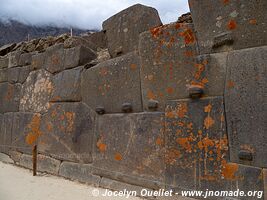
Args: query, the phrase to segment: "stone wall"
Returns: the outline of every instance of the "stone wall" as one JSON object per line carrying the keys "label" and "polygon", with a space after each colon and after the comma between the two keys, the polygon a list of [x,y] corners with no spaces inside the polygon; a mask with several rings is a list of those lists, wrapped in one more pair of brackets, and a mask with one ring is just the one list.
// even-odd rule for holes
{"label": "stone wall", "polygon": [[[39,51],[35,48],[31,51],[19,48],[0,58],[0,150],[11,157],[17,164],[31,169],[31,146],[38,144],[38,170],[86,183],[117,190],[124,188],[139,190],[143,187],[153,190],[163,188],[179,190],[226,190],[263,191],[266,186],[267,150],[265,101],[267,44],[266,35],[266,0],[237,1],[189,0],[194,24],[178,22],[162,25],[156,9],[137,4],[113,16],[103,23],[103,31],[88,36],[56,40],[55,45],[48,45]],[[251,196],[245,199],[257,199]]]}

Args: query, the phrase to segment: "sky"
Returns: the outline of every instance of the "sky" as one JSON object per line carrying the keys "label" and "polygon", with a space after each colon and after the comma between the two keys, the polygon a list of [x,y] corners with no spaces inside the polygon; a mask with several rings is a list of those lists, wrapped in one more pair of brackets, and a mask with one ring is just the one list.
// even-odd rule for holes
{"label": "sky", "polygon": [[72,27],[86,29],[90,30],[95,29],[101,29],[103,21],[118,12],[134,4],[139,3],[156,8],[159,12],[161,19],[164,24],[171,22],[176,21],[180,15],[189,11],[187,0],[139,0],[141,1],[133,0],[0,0],[0,18],[3,22],[9,19],[17,20],[24,23],[34,25],[55,25],[61,27]]}

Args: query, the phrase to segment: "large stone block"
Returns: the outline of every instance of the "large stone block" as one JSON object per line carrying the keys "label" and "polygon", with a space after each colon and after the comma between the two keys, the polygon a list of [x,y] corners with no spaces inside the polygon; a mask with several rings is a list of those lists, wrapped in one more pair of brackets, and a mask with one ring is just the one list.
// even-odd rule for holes
{"label": "large stone block", "polygon": [[168,100],[173,100],[181,98],[185,98],[189,96],[188,92],[188,88],[194,79],[195,76],[200,83],[206,84],[206,79],[202,79],[201,74],[207,63],[203,61],[201,64],[196,63],[195,56],[197,55],[196,40],[192,24],[186,24],[174,23],[169,25],[164,26],[153,29],[140,35],[139,48],[139,53],[141,57],[141,75],[144,109],[148,111],[148,104],[150,100],[157,100],[159,103],[159,110],[163,111],[165,107],[165,102]]}
{"label": "large stone block", "polygon": [[52,80],[54,88],[54,90],[51,98],[51,102],[64,102],[62,101],[68,102],[81,101],[81,74],[83,69],[84,68],[81,67],[69,70],[65,70],[62,72],[55,75]]}
{"label": "large stone block", "polygon": [[[60,164],[61,162],[57,160],[44,155],[38,154],[37,159],[37,171],[41,172],[45,172],[51,174],[56,174],[56,176],[59,172],[59,170]],[[22,154],[21,156],[18,164],[26,168],[31,169],[33,168],[32,157],[32,155]]]}
{"label": "large stone block", "polygon": [[256,0],[248,1],[244,0],[236,1],[231,1],[227,0],[221,1],[205,0],[201,1],[195,0],[190,0],[189,3],[198,39],[201,54],[216,52],[227,51],[233,49],[235,50],[265,45],[267,44],[266,30],[267,32],[266,16],[267,2],[264,0]]}
{"label": "large stone block", "polygon": [[3,115],[2,116],[2,124],[1,131],[0,144],[4,145],[6,146],[5,151],[5,152],[9,152],[6,150],[17,150],[15,151],[30,153],[32,148],[31,145],[36,143],[37,138],[38,138],[41,133],[39,130],[40,126],[40,115],[36,114],[26,113],[7,113]]}
{"label": "large stone block", "polygon": [[31,67],[29,66],[22,66],[24,67],[19,67],[9,68],[7,71],[8,78],[8,82],[13,83],[19,83],[23,84],[26,80],[31,70]]}
{"label": "large stone block", "polygon": [[19,62],[19,66],[22,66],[31,65],[32,59],[32,54],[30,53],[24,53],[20,55]]}
{"label": "large stone block", "polygon": [[44,63],[44,68],[51,73],[53,73],[53,74],[61,71],[64,70],[64,45],[62,44],[59,44],[52,46],[46,49]]}
{"label": "large stone block", "polygon": [[0,69],[5,68],[9,67],[8,66],[8,61],[9,61],[8,57],[0,57]]}
{"label": "large stone block", "polygon": [[19,84],[10,84],[6,82],[4,83],[0,83],[0,113],[11,112],[17,112],[19,109],[19,105],[21,90],[21,85]]}
{"label": "large stone block", "polygon": [[68,69],[80,66],[85,64],[88,63],[93,60],[97,57],[96,53],[92,50],[83,46],[79,46],[75,47],[67,49],[64,50],[64,69]]}
{"label": "large stone block", "polygon": [[8,69],[0,69],[0,83],[5,82],[9,81],[8,80]]}
{"label": "large stone block", "polygon": [[96,48],[99,49],[99,48],[103,49],[107,48],[107,37],[105,33],[103,32],[105,31],[99,31],[101,32],[97,32],[91,33],[87,35],[82,36],[82,38],[86,39],[88,41],[95,44]]}
{"label": "large stone block", "polygon": [[8,66],[10,68],[19,66],[19,63],[20,57],[22,53],[22,51],[15,51],[8,54],[9,61]]}
{"label": "large stone block", "polygon": [[133,112],[138,112],[142,111],[142,107],[140,85],[140,76],[139,72],[140,66],[140,61],[138,55],[131,53],[126,55],[103,62],[83,72],[82,79],[82,98],[85,103],[90,107],[95,110],[98,106],[104,107],[106,113],[118,113],[122,112],[122,106],[126,103],[131,104]]}
{"label": "large stone block", "polygon": [[[234,191],[238,189],[245,192],[252,191],[263,191],[263,186],[262,169],[229,162],[228,140],[225,125],[223,97],[215,97],[211,98],[203,98],[199,100],[190,100],[168,101],[165,114],[166,120],[166,154],[165,158],[166,166],[166,182],[167,188],[171,188],[176,190],[227,191]],[[212,196],[207,199],[224,199],[225,197]],[[245,199],[255,199],[255,197],[248,197]]]}
{"label": "large stone block", "polygon": [[20,111],[27,112],[34,112],[39,113],[46,112],[49,107],[49,102],[51,99],[52,94],[54,89],[52,81],[52,75],[48,72],[42,69],[40,70],[31,72],[22,87],[22,97],[20,101]]}
{"label": "large stone block", "polygon": [[259,167],[267,167],[267,138],[266,134],[267,130],[266,120],[267,116],[266,112],[266,99],[264,95],[266,92],[266,75],[267,47],[266,47],[261,47],[231,52],[229,54],[227,66],[227,77],[225,90],[226,116],[228,127],[230,145],[231,155],[231,161],[234,162],[251,165]]}
{"label": "large stone block", "polygon": [[92,151],[94,132],[94,125],[95,113],[90,110],[85,104],[81,103],[54,103],[49,109],[47,114],[43,115],[42,120],[41,131],[42,133],[39,139],[38,143],[39,151],[50,156],[57,158],[61,160],[65,160],[86,163],[92,162]]}
{"label": "large stone block", "polygon": [[87,164],[83,164],[68,162],[62,162],[62,164],[60,166],[59,175],[69,179],[74,180],[92,185],[99,186],[99,185],[101,178],[98,176],[92,175],[92,172],[91,165]]}
{"label": "large stone block", "polygon": [[38,70],[44,68],[45,60],[45,53],[39,53],[34,55],[33,54],[32,59],[31,66],[32,70]]}
{"label": "large stone block", "polygon": [[139,34],[150,29],[151,28],[159,26],[162,24],[156,9],[138,4],[136,4],[120,12],[103,22],[103,29],[107,35],[108,47],[111,57],[115,57],[138,49],[138,44]]}
{"label": "large stone block", "polygon": [[99,116],[97,122],[95,148],[94,152],[93,173],[102,176],[107,177],[132,184],[153,188],[159,188],[164,181],[164,172],[165,168],[163,156],[164,156],[164,113],[141,113],[139,114],[116,114]]}

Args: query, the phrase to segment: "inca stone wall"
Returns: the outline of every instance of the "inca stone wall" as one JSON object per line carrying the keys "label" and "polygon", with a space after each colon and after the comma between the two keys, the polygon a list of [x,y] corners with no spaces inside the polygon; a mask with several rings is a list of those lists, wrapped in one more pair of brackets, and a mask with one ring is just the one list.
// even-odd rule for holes
{"label": "inca stone wall", "polygon": [[[152,190],[163,188],[179,190],[223,190],[264,191],[266,196],[267,141],[266,134],[266,62],[267,55],[266,18],[267,4],[265,0],[239,1],[189,0],[193,23],[179,22],[163,25],[155,9],[137,4],[111,17],[103,23],[103,31],[86,36],[73,38],[65,36],[54,40],[45,40],[16,45],[8,45],[1,48],[0,69],[0,150],[11,157],[18,164],[31,169],[31,146],[38,145],[38,170],[62,176],[70,179],[116,190],[125,189],[139,190],[144,187]],[[256,199],[256,197],[246,197],[245,199]]]}

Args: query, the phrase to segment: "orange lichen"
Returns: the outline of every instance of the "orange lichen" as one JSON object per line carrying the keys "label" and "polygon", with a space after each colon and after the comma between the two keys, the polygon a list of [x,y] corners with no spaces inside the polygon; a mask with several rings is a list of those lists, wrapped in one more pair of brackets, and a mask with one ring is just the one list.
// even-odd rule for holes
{"label": "orange lichen", "polygon": [[135,64],[131,64],[130,67],[130,69],[134,70],[137,69],[137,65]]}
{"label": "orange lichen", "polygon": [[148,100],[149,99],[156,99],[156,95],[151,91],[149,90],[147,93]]}
{"label": "orange lichen", "polygon": [[98,141],[96,145],[97,145],[98,148],[101,153],[105,152],[107,148],[107,145],[102,142],[103,141],[103,137],[101,137]]}
{"label": "orange lichen", "polygon": [[52,55],[52,56],[51,60],[53,65],[58,65],[60,62],[60,60],[57,55]]}
{"label": "orange lichen", "polygon": [[234,163],[227,163],[224,159],[222,162],[222,175],[225,179],[230,180],[235,180],[239,177],[236,177],[236,172],[237,172],[239,167],[238,164]]}
{"label": "orange lichen", "polygon": [[178,138],[177,137],[176,142],[180,145],[186,150],[190,152],[192,151],[192,145],[190,144],[191,138]]}
{"label": "orange lichen", "polygon": [[173,94],[174,93],[174,89],[172,87],[168,87],[166,90],[167,93],[169,94]]}
{"label": "orange lichen", "polygon": [[228,4],[230,0],[223,0],[224,5],[225,4]]}
{"label": "orange lichen", "polygon": [[73,130],[75,115],[75,113],[71,112],[66,112],[65,115],[67,119],[68,125],[67,126],[67,130],[66,128],[67,132],[72,132]]}
{"label": "orange lichen", "polygon": [[122,155],[120,153],[116,153],[114,157],[115,160],[120,161],[123,159]]}
{"label": "orange lichen", "polygon": [[34,115],[32,119],[30,125],[29,123],[28,127],[30,130],[31,131],[27,134],[26,139],[26,143],[30,145],[33,145],[37,140],[42,133],[40,130],[41,117],[38,115]]}
{"label": "orange lichen", "polygon": [[231,20],[229,21],[227,26],[229,30],[233,30],[236,29],[237,25],[236,21],[235,20]]}
{"label": "orange lichen", "polygon": [[167,111],[165,114],[166,118],[175,118],[175,115],[173,111]]}
{"label": "orange lichen", "polygon": [[211,112],[212,106],[211,104],[210,104],[206,106],[205,105],[204,112],[209,113]]}
{"label": "orange lichen", "polygon": [[180,151],[179,151],[175,149],[168,149],[166,152],[165,160],[166,164],[170,164],[173,165],[176,161],[177,158],[178,160],[181,156],[181,155]]}
{"label": "orange lichen", "polygon": [[193,44],[195,41],[195,37],[193,31],[190,29],[186,29],[186,30],[180,33],[179,35],[185,38],[184,39],[185,44]]}
{"label": "orange lichen", "polygon": [[11,99],[14,93],[14,87],[10,85],[8,85],[8,87],[6,95],[4,98],[6,101],[12,100]]}
{"label": "orange lichen", "polygon": [[159,138],[156,139],[156,144],[159,145],[159,146],[164,144],[163,139],[159,137]]}
{"label": "orange lichen", "polygon": [[256,25],[257,24],[257,20],[255,19],[251,19],[250,21],[249,19],[249,24]]}
{"label": "orange lichen", "polygon": [[214,125],[215,121],[209,116],[207,116],[204,121],[204,125],[206,129],[208,129]]}
{"label": "orange lichen", "polygon": [[229,80],[227,83],[227,88],[230,88],[228,89],[234,88],[235,84],[233,81]]}
{"label": "orange lichen", "polygon": [[151,35],[155,38],[158,38],[161,33],[162,35],[162,32],[161,28],[163,27],[159,26],[161,27],[151,28],[150,31]]}
{"label": "orange lichen", "polygon": [[194,52],[192,51],[185,51],[184,54],[186,57],[193,57],[194,56]]}
{"label": "orange lichen", "polygon": [[188,108],[186,103],[183,103],[179,104],[179,105],[176,112],[178,117],[180,118],[184,118],[186,113],[188,112]]}

